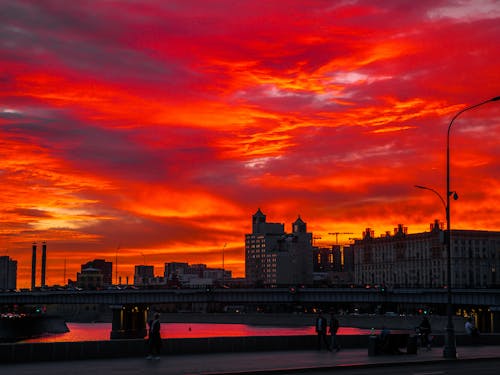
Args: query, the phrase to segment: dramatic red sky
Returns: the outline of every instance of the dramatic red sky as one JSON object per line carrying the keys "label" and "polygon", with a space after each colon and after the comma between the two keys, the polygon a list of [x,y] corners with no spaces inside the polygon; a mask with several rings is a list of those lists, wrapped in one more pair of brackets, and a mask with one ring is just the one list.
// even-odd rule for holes
{"label": "dramatic red sky", "polygon": [[[155,272],[162,275],[164,262],[182,261],[220,267],[225,243],[225,265],[236,276],[244,276],[244,234],[251,232],[251,217],[260,206],[270,222],[283,222],[288,232],[299,214],[323,246],[336,242],[331,232],[354,232],[338,238],[344,244],[370,226],[377,236],[403,223],[411,233],[425,231],[434,219],[445,221],[444,208],[435,193],[414,188],[415,184],[429,186],[444,195],[446,129],[453,115],[466,106],[500,95],[500,1],[444,1],[218,0],[138,1],[0,1],[0,253],[18,260],[18,287],[30,286],[31,242],[48,241],[48,284],[63,284],[66,261],[66,277],[74,279],[81,264],[97,257],[119,263],[118,276],[133,278],[133,264],[155,264]],[[500,146],[500,102],[493,102],[459,116],[453,127],[451,141],[451,188],[461,196],[452,206],[452,228],[500,230]]]}

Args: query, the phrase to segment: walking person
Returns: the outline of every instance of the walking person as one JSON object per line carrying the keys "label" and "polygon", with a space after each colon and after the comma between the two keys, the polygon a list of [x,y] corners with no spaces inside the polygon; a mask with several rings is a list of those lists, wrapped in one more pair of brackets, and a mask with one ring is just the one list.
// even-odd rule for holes
{"label": "walking person", "polygon": [[331,344],[330,348],[333,350],[335,348],[337,352],[340,350],[340,346],[338,340],[337,334],[339,327],[339,322],[338,320],[333,313],[331,315],[329,328],[331,337]]}
{"label": "walking person", "polygon": [[431,331],[431,326],[429,321],[427,317],[424,317],[422,321],[419,326],[419,330],[421,335],[421,343],[422,347],[426,347],[429,352],[431,349],[431,343],[429,335],[430,335]]}
{"label": "walking person", "polygon": [[149,325],[148,346],[148,354],[147,359],[151,359],[160,360],[160,354],[162,343],[161,335],[160,333],[161,329],[160,316],[158,312],[154,316],[154,320],[150,321]]}
{"label": "walking person", "polygon": [[321,350],[322,345],[322,341],[324,343],[327,349],[327,350],[331,350],[327,338],[327,321],[326,319],[320,311],[316,319],[316,325],[315,327],[317,335],[318,343],[318,350]]}

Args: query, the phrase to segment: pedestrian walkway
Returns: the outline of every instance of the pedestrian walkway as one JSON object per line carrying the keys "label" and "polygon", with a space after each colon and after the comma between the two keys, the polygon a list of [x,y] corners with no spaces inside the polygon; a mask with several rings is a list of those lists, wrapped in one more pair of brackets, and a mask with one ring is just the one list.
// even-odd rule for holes
{"label": "pedestrian walkway", "polygon": [[[368,356],[367,349],[348,349],[337,352],[319,351],[284,351],[250,352],[181,355],[172,356],[165,355],[159,360],[148,360],[139,357],[119,359],[110,359],[4,364],[0,364],[0,374],[5,375],[75,375],[84,374],[89,375],[168,374],[178,375],[199,374],[209,375],[222,374],[260,374],[276,372],[287,373],[298,372],[305,369],[332,369],[339,366],[350,366],[365,367],[445,361],[442,348],[435,348],[430,351],[422,350],[416,355],[392,355]],[[500,346],[472,346],[457,348],[458,361],[495,358],[500,358]]]}

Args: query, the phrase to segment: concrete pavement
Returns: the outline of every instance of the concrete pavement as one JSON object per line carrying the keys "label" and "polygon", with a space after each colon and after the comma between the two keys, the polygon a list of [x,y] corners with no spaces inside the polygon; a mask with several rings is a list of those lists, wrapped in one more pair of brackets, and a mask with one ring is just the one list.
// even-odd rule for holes
{"label": "concrete pavement", "polygon": [[[317,370],[333,370],[347,366],[366,367],[445,361],[442,354],[442,348],[435,348],[430,351],[419,349],[418,355],[410,355],[405,354],[397,355],[368,356],[367,349],[350,349],[333,352],[311,350],[307,351],[277,351],[201,354],[177,355],[173,356],[163,355],[160,360],[147,360],[143,358],[108,359],[65,361],[56,361],[10,364],[0,364],[0,375],[77,375],[82,374],[91,375],[104,374],[108,375],[147,374],[172,374],[176,375],[199,374],[211,375],[220,374],[235,374],[294,373]],[[457,361],[496,359],[500,358],[500,346],[468,346],[457,348]]]}

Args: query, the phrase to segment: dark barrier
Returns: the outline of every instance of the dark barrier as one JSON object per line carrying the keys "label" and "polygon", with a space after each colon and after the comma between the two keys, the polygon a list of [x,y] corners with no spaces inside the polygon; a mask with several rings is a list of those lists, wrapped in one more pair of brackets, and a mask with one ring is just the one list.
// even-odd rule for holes
{"label": "dark barrier", "polygon": [[[81,342],[29,343],[8,343],[0,344],[0,363],[75,360],[105,358],[136,357],[145,356],[147,351],[146,341],[142,339],[128,339],[124,340],[91,341]],[[286,350],[316,350],[317,338],[314,334],[304,336],[273,336],[229,337],[177,339],[163,339],[162,355],[200,354],[205,353]],[[500,345],[500,335],[492,334],[485,334],[476,339],[463,335],[456,335],[457,346],[476,345]],[[364,349],[369,347],[369,335],[340,335],[339,340],[342,348],[353,348]],[[437,347],[443,345],[443,336],[435,335],[433,346]]]}

